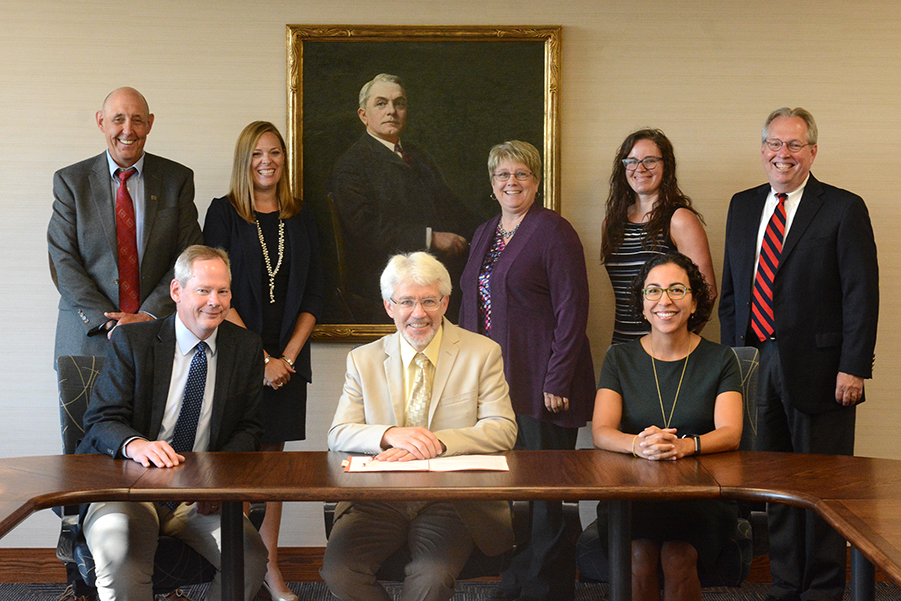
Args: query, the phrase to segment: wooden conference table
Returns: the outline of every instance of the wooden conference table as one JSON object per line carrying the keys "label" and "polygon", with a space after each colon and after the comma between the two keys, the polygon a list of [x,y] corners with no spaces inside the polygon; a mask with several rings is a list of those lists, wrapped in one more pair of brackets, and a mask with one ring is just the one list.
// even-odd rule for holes
{"label": "wooden conference table", "polygon": [[594,450],[574,451],[518,451],[507,453],[510,472],[454,472],[344,473],[341,463],[346,453],[317,452],[189,454],[186,463],[174,469],[146,469],[133,462],[94,454],[0,459],[0,537],[34,511],[59,505],[104,500],[164,501],[171,500],[217,500],[223,503],[223,599],[242,599],[243,584],[242,502],[248,501],[433,500],[611,500],[611,571],[610,598],[617,601],[631,598],[629,514],[632,500],[716,498],[776,502],[814,509],[852,543],[852,598],[874,598],[874,563],[901,585],[901,461],[864,458],[744,452],[723,453],[671,462],[649,462],[626,455]]}

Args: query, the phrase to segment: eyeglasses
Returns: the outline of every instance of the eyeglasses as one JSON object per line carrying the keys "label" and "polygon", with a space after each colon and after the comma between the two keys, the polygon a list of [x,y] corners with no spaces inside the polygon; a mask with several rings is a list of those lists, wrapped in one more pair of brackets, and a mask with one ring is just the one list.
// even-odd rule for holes
{"label": "eyeglasses", "polygon": [[807,146],[811,146],[811,144],[804,144],[799,141],[795,140],[787,142],[777,139],[766,139],[764,143],[769,150],[773,151],[777,151],[781,149],[783,145],[787,147],[791,153],[798,152]]}
{"label": "eyeglasses", "polygon": [[625,158],[621,160],[627,171],[635,171],[640,163],[645,169],[650,171],[655,169],[659,163],[663,160],[662,157],[645,157],[644,159],[640,160],[633,158]]}
{"label": "eyeglasses", "polygon": [[391,298],[391,302],[398,306],[405,311],[413,311],[418,303],[426,311],[432,311],[438,309],[444,297],[443,296],[438,298],[426,298],[418,300],[409,298],[405,298],[398,300]]}
{"label": "eyeglasses", "polygon": [[500,182],[508,182],[512,175],[517,181],[525,181],[532,177],[533,174],[530,172],[518,171],[514,173],[506,172],[499,172],[493,174],[494,179]]}
{"label": "eyeglasses", "polygon": [[645,299],[651,301],[656,301],[661,299],[664,292],[666,292],[667,296],[672,300],[682,300],[687,294],[691,292],[691,289],[683,285],[674,285],[667,288],[662,288],[654,286],[642,289],[643,294]]}

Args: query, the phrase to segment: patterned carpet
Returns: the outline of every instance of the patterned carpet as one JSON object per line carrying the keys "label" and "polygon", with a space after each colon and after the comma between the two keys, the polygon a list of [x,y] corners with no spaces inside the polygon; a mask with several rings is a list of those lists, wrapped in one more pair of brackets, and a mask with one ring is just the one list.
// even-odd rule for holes
{"label": "patterned carpet", "polygon": [[[65,587],[59,584],[0,584],[0,601],[56,601]],[[740,588],[708,589],[704,590],[704,601],[763,601],[767,593],[767,584],[746,584]],[[492,583],[462,582],[457,585],[457,592],[452,601],[481,601],[496,585]],[[299,597],[300,601],[332,601],[324,583],[291,583],[290,587]],[[603,601],[607,599],[606,585],[586,584],[576,584],[576,601]],[[901,601],[901,588],[889,583],[876,583],[876,601]],[[195,587],[187,591],[195,601],[201,601],[206,587]],[[399,584],[385,584],[393,599],[399,599],[401,587]],[[850,599],[849,592],[846,591],[844,599]],[[269,601],[263,597],[258,597],[258,601]]]}

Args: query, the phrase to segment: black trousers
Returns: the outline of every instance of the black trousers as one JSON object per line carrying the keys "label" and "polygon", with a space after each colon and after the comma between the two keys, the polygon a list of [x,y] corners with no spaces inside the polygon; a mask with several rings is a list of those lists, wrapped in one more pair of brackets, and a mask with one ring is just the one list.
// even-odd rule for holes
{"label": "black trousers", "polygon": [[[847,549],[846,542],[838,533],[813,511],[779,504],[768,504],[769,555],[772,579],[771,595],[787,601],[841,601],[844,590],[846,577]],[[786,402],[777,342],[772,340],[757,344],[760,351],[760,379],[758,397],[758,450],[815,454],[853,455],[856,414],[855,407],[846,408],[833,400],[835,409],[816,414],[808,414],[797,411]]]}
{"label": "black trousers", "polygon": [[[531,536],[529,542],[517,549],[509,568],[502,574],[500,588],[507,596],[525,601],[572,601],[574,595],[576,534],[564,524],[562,501],[531,501],[530,505],[531,511]],[[566,428],[517,414],[518,436],[515,448],[523,450],[575,450],[578,428]]]}

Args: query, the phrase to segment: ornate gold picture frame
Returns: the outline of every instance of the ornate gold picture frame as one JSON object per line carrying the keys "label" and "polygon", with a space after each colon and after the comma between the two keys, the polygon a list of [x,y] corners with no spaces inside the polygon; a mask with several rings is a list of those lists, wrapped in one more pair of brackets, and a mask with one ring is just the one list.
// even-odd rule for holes
{"label": "ornate gold picture frame", "polygon": [[[490,198],[491,189],[486,167],[489,148],[505,140],[518,139],[533,143],[541,152],[543,205],[559,211],[561,32],[560,26],[425,26],[287,25],[288,159],[294,189],[317,219],[326,280],[326,311],[313,336],[316,341],[368,341],[395,330],[388,317],[379,315],[380,296],[377,286],[368,286],[363,294],[348,291],[366,275],[351,259],[355,230],[342,220],[341,206],[333,196],[333,167],[366,131],[358,114],[360,89],[381,72],[401,78],[408,103],[407,121],[401,139],[404,147],[423,148],[464,211],[483,222],[498,212],[497,203]],[[472,232],[455,232],[469,239]]]}

